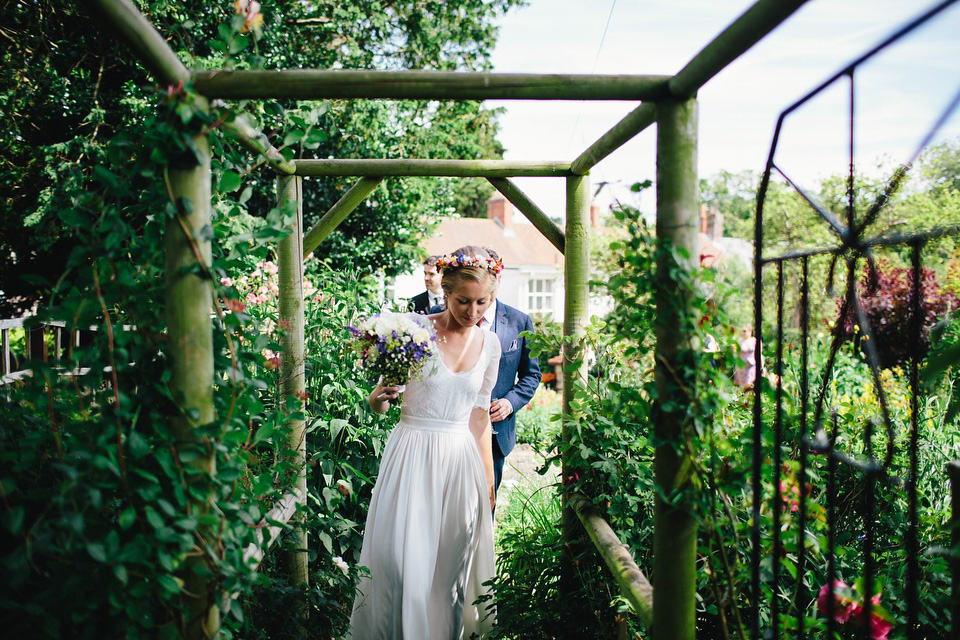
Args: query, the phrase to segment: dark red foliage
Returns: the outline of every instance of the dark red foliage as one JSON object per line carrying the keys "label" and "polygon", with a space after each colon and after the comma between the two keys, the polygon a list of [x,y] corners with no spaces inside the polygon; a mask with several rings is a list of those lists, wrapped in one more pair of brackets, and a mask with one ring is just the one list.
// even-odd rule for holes
{"label": "dark red foliage", "polygon": [[[942,290],[932,270],[922,267],[920,283],[921,303],[921,332],[916,345],[912,344],[910,329],[913,314],[912,295],[912,269],[895,267],[885,262],[878,262],[875,272],[876,280],[872,284],[869,268],[865,265],[863,279],[857,283],[857,293],[862,307],[870,325],[881,367],[888,368],[904,363],[910,358],[912,349],[916,350],[915,356],[922,360],[930,349],[929,336],[931,328],[949,313],[957,309],[960,304],[955,296]],[[861,332],[855,332],[855,316],[851,308],[840,321],[838,327],[846,337],[854,337],[865,352],[866,346]],[[838,301],[838,309],[843,309],[843,299]]]}

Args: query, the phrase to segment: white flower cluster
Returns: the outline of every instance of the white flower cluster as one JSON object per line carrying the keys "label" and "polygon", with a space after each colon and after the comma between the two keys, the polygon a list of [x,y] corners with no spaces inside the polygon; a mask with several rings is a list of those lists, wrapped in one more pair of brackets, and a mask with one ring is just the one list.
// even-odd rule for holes
{"label": "white flower cluster", "polygon": [[350,347],[359,354],[364,365],[380,376],[385,383],[403,385],[411,378],[420,374],[430,357],[436,353],[436,336],[409,316],[404,314],[385,312],[361,320],[354,326],[349,326],[348,330],[353,337]]}

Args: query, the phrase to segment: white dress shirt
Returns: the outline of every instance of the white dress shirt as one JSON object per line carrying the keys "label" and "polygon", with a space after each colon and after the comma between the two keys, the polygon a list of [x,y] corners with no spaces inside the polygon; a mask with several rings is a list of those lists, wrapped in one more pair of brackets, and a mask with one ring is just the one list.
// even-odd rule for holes
{"label": "white dress shirt", "polygon": [[479,327],[492,331],[493,331],[493,323],[496,316],[496,310],[497,302],[495,299],[492,304],[488,308],[480,321]]}

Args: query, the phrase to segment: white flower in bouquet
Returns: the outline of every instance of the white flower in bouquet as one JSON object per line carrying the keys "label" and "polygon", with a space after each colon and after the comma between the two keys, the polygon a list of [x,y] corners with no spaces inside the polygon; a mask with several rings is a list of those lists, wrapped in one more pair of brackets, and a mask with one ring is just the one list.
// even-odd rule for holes
{"label": "white flower in bouquet", "polygon": [[398,385],[405,385],[409,380],[420,376],[431,357],[438,353],[436,335],[417,323],[407,315],[393,312],[382,312],[360,320],[356,325],[346,327],[353,338],[349,344],[350,348],[360,355],[362,363],[373,372],[379,375],[383,384]]}

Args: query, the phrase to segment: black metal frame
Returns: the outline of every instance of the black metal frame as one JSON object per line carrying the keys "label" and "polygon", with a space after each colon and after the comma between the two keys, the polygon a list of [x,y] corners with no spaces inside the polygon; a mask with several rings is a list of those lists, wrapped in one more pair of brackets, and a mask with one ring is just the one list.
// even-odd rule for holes
{"label": "black metal frame", "polygon": [[[918,353],[921,329],[920,308],[922,249],[927,241],[948,234],[960,234],[959,228],[941,228],[913,234],[885,235],[867,239],[864,234],[907,174],[906,167],[894,173],[880,197],[869,208],[859,223],[855,217],[854,163],[855,73],[859,66],[959,1],[946,0],[913,20],[783,111],[779,117],[757,198],[755,246],[754,334],[760,339],[763,322],[762,296],[764,268],[776,268],[777,292],[775,363],[775,410],[772,422],[773,452],[764,449],[764,403],[759,365],[753,387],[753,517],[751,563],[751,637],[755,639],[787,637],[780,629],[781,603],[775,591],[770,603],[770,624],[762,630],[759,604],[765,597],[761,580],[762,546],[761,510],[764,498],[763,477],[771,471],[764,468],[763,460],[772,460],[772,483],[775,488],[770,505],[775,525],[770,535],[773,556],[771,585],[781,584],[781,564],[778,559],[784,551],[780,528],[783,501],[781,492],[784,403],[783,368],[784,265],[799,261],[800,279],[800,318],[799,443],[799,499],[797,559],[797,583],[793,603],[797,612],[797,638],[808,638],[803,615],[816,594],[804,592],[803,578],[807,563],[804,541],[808,523],[806,500],[811,454],[826,455],[826,477],[828,537],[827,548],[827,584],[836,578],[835,482],[840,464],[862,473],[865,487],[860,513],[865,524],[862,545],[864,584],[872,584],[876,573],[873,523],[875,515],[874,491],[878,482],[901,487],[907,492],[908,529],[904,537],[908,560],[907,583],[903,588],[907,614],[906,637],[914,639],[918,620],[919,551],[916,479],[917,475],[919,364],[916,357],[910,358],[911,422],[908,443],[909,473],[902,479],[889,470],[894,453],[893,426],[880,378],[880,362],[870,338],[872,331],[856,294],[858,267],[864,262],[873,268],[872,248],[907,244],[911,249],[912,275],[912,320],[908,335],[912,353]],[[815,390],[812,426],[810,430],[809,327],[810,290],[809,258],[820,255],[832,256],[829,281],[839,260],[846,264],[846,295],[839,319],[852,309],[859,329],[866,337],[866,350],[880,406],[881,421],[866,420],[863,436],[866,459],[858,459],[834,448],[837,423],[835,414],[825,420],[825,396],[838,351],[843,341],[842,332],[835,331],[821,385]],[[843,80],[849,82],[849,167],[846,214],[837,216],[805,193],[774,161],[785,118],[828,88]],[[763,210],[771,176],[774,170],[788,182],[831,229],[839,241],[836,246],[766,256],[763,251]],[[959,91],[903,167],[910,166],[960,104]],[[876,425],[887,431],[887,451],[875,458],[872,441]],[[832,638],[837,624],[828,616],[826,637]],[[869,619],[871,603],[865,598],[864,615]],[[960,637],[955,628],[952,637]]]}

